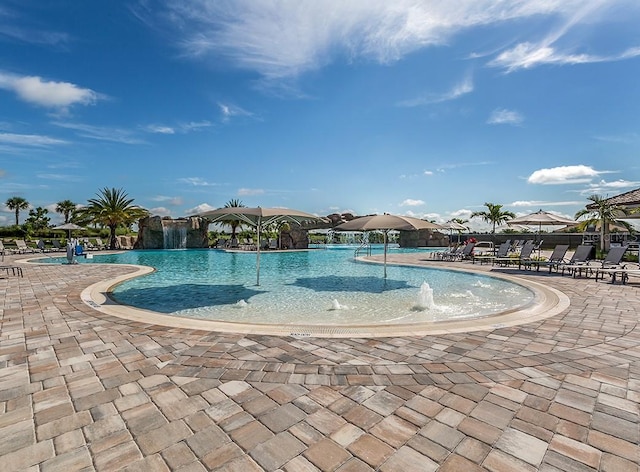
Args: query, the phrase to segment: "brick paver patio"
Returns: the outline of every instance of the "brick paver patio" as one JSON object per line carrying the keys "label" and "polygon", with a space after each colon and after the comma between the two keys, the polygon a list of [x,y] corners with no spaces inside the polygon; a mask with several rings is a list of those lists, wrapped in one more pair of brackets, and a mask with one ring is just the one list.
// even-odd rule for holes
{"label": "brick paver patio", "polygon": [[[24,279],[0,271],[0,470],[65,471],[79,470],[194,471],[443,471],[634,471],[640,468],[640,334],[640,285],[621,286],[593,280],[510,270],[514,274],[543,282],[569,295],[572,306],[556,317],[520,326],[468,333],[418,337],[324,339],[230,334],[162,327],[119,319],[99,313],[81,301],[80,293],[86,286],[129,270],[112,265],[24,265]],[[492,270],[490,264],[474,269]]]}

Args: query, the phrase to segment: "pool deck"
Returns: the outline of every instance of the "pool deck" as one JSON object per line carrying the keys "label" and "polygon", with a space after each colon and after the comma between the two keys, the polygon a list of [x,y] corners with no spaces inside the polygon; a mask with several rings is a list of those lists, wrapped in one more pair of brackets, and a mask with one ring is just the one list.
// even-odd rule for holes
{"label": "pool deck", "polygon": [[[638,277],[625,286],[587,279],[461,263],[423,262],[424,254],[389,255],[390,261],[507,272],[548,285],[568,295],[571,306],[553,317],[525,324],[472,332],[435,335],[337,339],[225,333],[165,327],[110,316],[94,309],[80,298],[85,287],[135,269],[101,265],[23,265],[24,278],[0,273],[0,470],[57,471],[85,470],[188,471],[403,471],[634,471],[640,469],[640,286]],[[22,256],[6,256],[4,266]]]}

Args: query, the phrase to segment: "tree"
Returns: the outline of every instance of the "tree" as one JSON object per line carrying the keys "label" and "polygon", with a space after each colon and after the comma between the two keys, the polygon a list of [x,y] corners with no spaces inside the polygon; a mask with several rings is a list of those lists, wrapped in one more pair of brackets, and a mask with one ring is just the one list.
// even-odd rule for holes
{"label": "tree", "polygon": [[487,207],[487,211],[479,211],[471,213],[471,218],[476,217],[480,217],[486,222],[492,224],[492,234],[495,234],[496,226],[505,222],[515,217],[515,215],[513,212],[506,210],[502,210],[502,205],[498,204],[488,203],[483,204]]}
{"label": "tree", "polygon": [[38,231],[46,229],[49,225],[50,219],[48,216],[49,211],[42,207],[38,207],[29,211],[29,217],[25,220],[25,224],[29,226],[33,231]]}
{"label": "tree", "polygon": [[[231,220],[233,221],[228,221],[223,224],[231,226],[231,238],[232,240],[236,238],[236,232],[237,228],[241,225],[241,221],[235,220]],[[245,207],[245,205],[238,199],[231,199],[223,206],[226,208],[234,208]]]}
{"label": "tree", "polygon": [[56,204],[55,211],[63,215],[64,217],[64,224],[69,223],[77,208],[76,204],[70,200],[62,200]]}
{"label": "tree", "polygon": [[622,226],[632,234],[634,231],[633,227],[628,223],[620,218],[625,218],[628,214],[625,208],[619,205],[610,203],[607,199],[599,195],[593,195],[587,198],[593,203],[587,205],[587,207],[578,211],[575,215],[576,220],[586,215],[587,219],[581,222],[578,227],[582,232],[588,226],[592,225],[596,226],[600,225],[600,248],[603,252],[606,248],[605,236],[609,233],[609,227],[611,223]]}
{"label": "tree", "polygon": [[108,188],[104,187],[97,195],[97,198],[88,199],[88,206],[79,211],[84,219],[85,217],[95,223],[108,227],[110,231],[110,249],[115,249],[117,245],[116,234],[117,228],[122,226],[126,227],[135,221],[149,215],[149,212],[143,208],[133,204],[134,199],[129,198],[124,189]]}
{"label": "tree", "polygon": [[19,214],[21,210],[26,210],[29,206],[29,202],[24,198],[17,196],[15,196],[8,199],[5,204],[9,209],[15,211],[15,223],[17,227],[19,224]]}

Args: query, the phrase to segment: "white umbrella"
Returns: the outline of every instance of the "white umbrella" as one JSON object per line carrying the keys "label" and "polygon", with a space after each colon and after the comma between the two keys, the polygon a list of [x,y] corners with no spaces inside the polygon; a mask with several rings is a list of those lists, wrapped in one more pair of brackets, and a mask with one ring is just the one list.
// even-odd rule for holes
{"label": "white umbrella", "polygon": [[337,226],[333,229],[340,231],[382,231],[384,235],[384,277],[387,278],[387,269],[386,271],[387,256],[388,232],[392,230],[405,230],[436,229],[441,229],[444,227],[421,219],[396,215],[384,214],[382,215],[374,215],[356,218],[352,220]]}
{"label": "white umbrella", "polygon": [[225,207],[201,213],[197,216],[209,218],[212,223],[227,221],[240,221],[256,228],[257,239],[256,260],[256,269],[257,277],[256,285],[260,285],[260,259],[261,247],[260,236],[263,228],[273,223],[288,222],[299,224],[323,220],[323,218],[297,210],[282,208],[240,207]]}
{"label": "white umbrella", "polygon": [[73,223],[69,222],[52,228],[54,230],[68,230],[69,234],[69,240],[71,237],[71,231],[74,230],[83,230],[87,229],[83,227]]}
{"label": "white umbrella", "polygon": [[444,223],[441,225],[443,229],[449,229],[450,231],[450,240],[454,231],[458,231],[458,243],[460,239],[460,232],[463,231],[468,231],[468,227],[465,226],[457,222],[451,220]]}
{"label": "white umbrella", "polygon": [[[516,224],[531,225],[538,225],[538,240],[540,239],[541,227],[544,226],[563,226],[576,224],[576,221],[544,211],[540,209],[539,211],[519,217],[514,218],[507,221],[508,225]],[[540,247],[538,251],[540,252]]]}

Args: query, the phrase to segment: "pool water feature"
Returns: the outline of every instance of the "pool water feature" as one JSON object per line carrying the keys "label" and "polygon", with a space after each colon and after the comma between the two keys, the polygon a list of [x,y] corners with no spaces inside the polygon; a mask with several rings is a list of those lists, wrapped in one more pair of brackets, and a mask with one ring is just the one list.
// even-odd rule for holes
{"label": "pool water feature", "polygon": [[119,284],[113,288],[112,297],[119,303],[180,317],[241,323],[287,325],[301,323],[308,325],[387,325],[473,319],[527,306],[533,302],[534,293],[524,286],[486,275],[441,269],[398,266],[389,266],[387,279],[383,279],[380,265],[354,261],[352,251],[327,250],[263,252],[261,286],[255,286],[255,253],[211,250],[161,250],[131,251],[109,255],[97,255],[88,263],[125,263],[155,267],[155,272]]}

